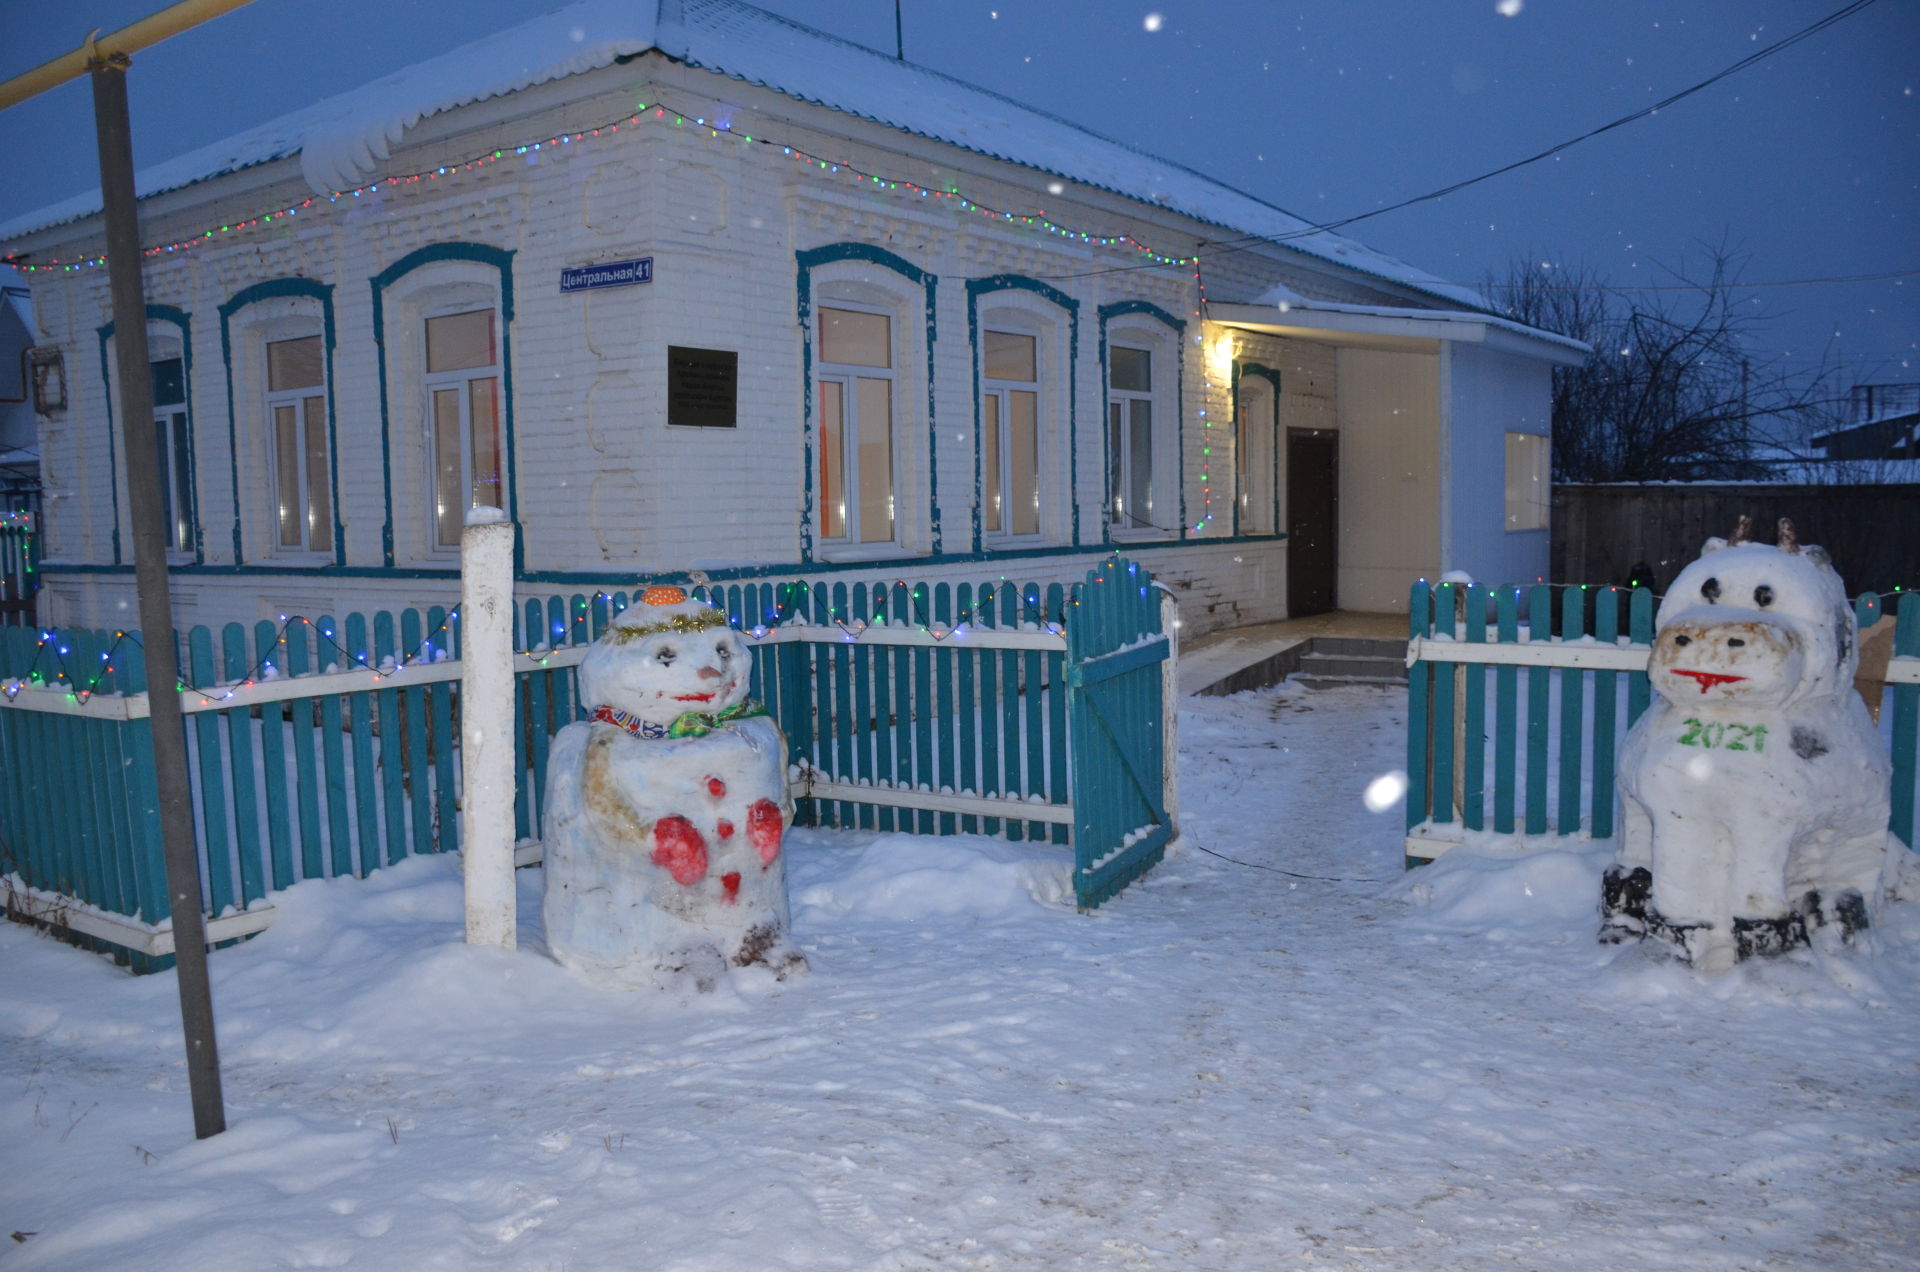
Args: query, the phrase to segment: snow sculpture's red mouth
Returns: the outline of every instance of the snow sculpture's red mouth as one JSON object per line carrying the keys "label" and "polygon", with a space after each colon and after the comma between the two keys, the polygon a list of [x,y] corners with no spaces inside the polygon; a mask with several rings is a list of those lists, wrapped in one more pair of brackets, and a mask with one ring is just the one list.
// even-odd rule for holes
{"label": "snow sculpture's red mouth", "polygon": [[716,697],[716,693],[705,693],[703,694],[677,695],[673,700],[684,702],[698,702],[703,703],[712,701]]}
{"label": "snow sculpture's red mouth", "polygon": [[1747,680],[1745,676],[1690,670],[1673,669],[1673,675],[1694,678],[1700,683],[1700,691],[1703,695],[1713,686]]}

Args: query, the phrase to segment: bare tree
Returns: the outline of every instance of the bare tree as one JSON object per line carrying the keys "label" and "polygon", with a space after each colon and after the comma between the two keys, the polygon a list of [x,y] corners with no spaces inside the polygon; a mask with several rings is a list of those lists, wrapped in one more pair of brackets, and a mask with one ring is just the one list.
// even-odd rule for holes
{"label": "bare tree", "polygon": [[1593,346],[1585,363],[1554,371],[1552,476],[1563,483],[1756,478],[1765,475],[1761,452],[1780,439],[1805,435],[1805,417],[1827,398],[1827,373],[1797,374],[1752,359],[1750,347],[1765,326],[1765,316],[1738,301],[1740,259],[1723,245],[1707,250],[1700,267],[1671,270],[1672,290],[1631,293],[1611,290],[1589,266],[1561,267],[1529,260],[1514,261],[1504,277],[1489,273],[1482,286],[1499,311],[1521,322],[1575,337]]}

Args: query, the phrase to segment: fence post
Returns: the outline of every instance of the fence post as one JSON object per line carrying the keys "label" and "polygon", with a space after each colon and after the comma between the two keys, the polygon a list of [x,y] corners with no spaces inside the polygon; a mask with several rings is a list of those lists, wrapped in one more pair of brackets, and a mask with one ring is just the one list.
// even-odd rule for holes
{"label": "fence post", "polygon": [[1176,840],[1179,834],[1178,761],[1177,727],[1179,708],[1178,658],[1181,623],[1177,599],[1172,589],[1156,581],[1155,586],[1159,592],[1159,614],[1161,630],[1167,640],[1168,654],[1161,666],[1161,686],[1163,733],[1163,795],[1166,818]]}
{"label": "fence post", "polygon": [[460,836],[463,853],[467,943],[513,949],[516,941],[514,861],[514,712],[512,525],[498,509],[471,509],[462,535],[461,646],[461,754],[463,789]]}

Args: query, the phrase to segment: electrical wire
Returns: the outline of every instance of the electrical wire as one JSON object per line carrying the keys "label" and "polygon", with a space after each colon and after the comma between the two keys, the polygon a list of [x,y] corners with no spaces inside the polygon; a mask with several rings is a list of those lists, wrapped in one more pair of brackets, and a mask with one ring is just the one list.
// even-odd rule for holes
{"label": "electrical wire", "polygon": [[1286,870],[1276,867],[1243,861],[1218,852],[1196,842],[1189,841],[1192,847],[1199,851],[1239,866],[1282,874],[1289,877],[1315,881],[1377,883],[1388,882],[1383,878],[1339,877],[1307,874]]}
{"label": "electrical wire", "polygon": [[[1709,76],[1654,103],[1523,158],[1431,191],[1378,208],[1276,235],[1249,235],[1203,246],[1195,252],[1196,257],[1237,252],[1259,244],[1279,244],[1324,233],[1425,202],[1437,200],[1477,184],[1558,155],[1576,145],[1652,115],[1675,104],[1864,10],[1877,0],[1854,0],[1840,9]],[[1075,273],[1039,276],[1051,281],[1133,271],[1158,265],[1125,265]],[[1297,215],[1265,200],[1258,200],[1265,206],[1289,216]]]}
{"label": "electrical wire", "polygon": [[[1504,291],[1527,290],[1582,292],[1696,292],[1707,289],[1705,284],[1608,284],[1498,283],[1477,284],[1481,291]],[[1897,280],[1920,275],[1920,267],[1879,273],[1751,282],[1734,280],[1723,285],[1729,290],[1781,288],[1814,285],[1845,284]]]}

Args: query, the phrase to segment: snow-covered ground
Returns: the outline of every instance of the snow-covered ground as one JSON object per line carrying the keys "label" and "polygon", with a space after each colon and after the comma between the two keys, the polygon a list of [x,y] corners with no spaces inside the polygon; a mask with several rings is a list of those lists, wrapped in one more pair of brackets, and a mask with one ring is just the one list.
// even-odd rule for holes
{"label": "snow-covered ground", "polygon": [[1460,855],[1403,875],[1400,806],[1369,812],[1362,792],[1403,760],[1403,693],[1283,688],[1225,699],[1186,699],[1182,720],[1185,850],[1094,916],[1075,915],[1055,850],[981,839],[800,833],[790,843],[795,930],[814,972],[786,985],[753,975],[699,1001],[590,989],[544,958],[537,928],[539,872],[521,872],[522,949],[512,955],[462,946],[458,862],[421,858],[365,881],[306,882],[279,896],[275,928],[212,959],[231,1130],[193,1141],[171,977],[138,978],[18,927],[0,926],[0,1267],[26,1269],[874,1269],[1521,1269],[1866,1270],[1920,1268],[1920,905],[1896,907],[1867,950],[1835,963],[1804,954],[1710,978],[1594,942],[1600,850],[1548,851],[1508,861]]}

